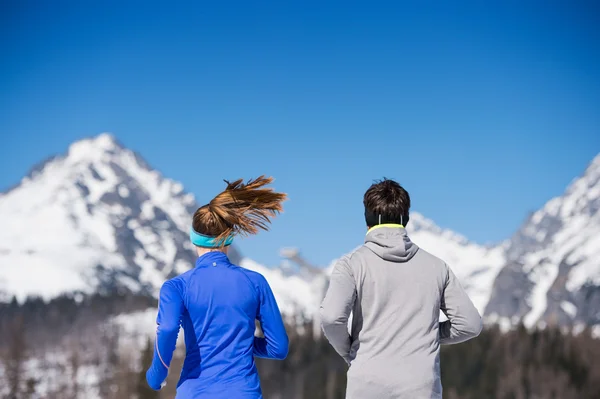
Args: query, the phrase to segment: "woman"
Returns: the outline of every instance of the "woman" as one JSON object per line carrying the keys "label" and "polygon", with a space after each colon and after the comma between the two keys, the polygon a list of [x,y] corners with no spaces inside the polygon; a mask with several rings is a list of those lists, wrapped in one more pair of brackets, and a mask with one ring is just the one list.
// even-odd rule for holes
{"label": "woman", "polygon": [[[269,217],[281,212],[286,195],[263,187],[273,181],[263,176],[243,184],[241,179],[227,185],[226,189],[194,213],[190,237],[198,255],[195,268],[164,283],[160,291],[157,321],[157,332],[152,363],[146,374],[147,382],[152,389],[159,390],[167,376],[180,326],[184,329],[186,356],[177,388],[177,399],[203,398],[252,399],[262,398],[260,383],[253,356],[283,360],[288,354],[288,338],[279,309],[269,284],[261,274],[233,265],[226,255],[235,235],[256,234],[259,229],[268,230]],[[256,320],[260,326],[265,337],[255,337]]]}

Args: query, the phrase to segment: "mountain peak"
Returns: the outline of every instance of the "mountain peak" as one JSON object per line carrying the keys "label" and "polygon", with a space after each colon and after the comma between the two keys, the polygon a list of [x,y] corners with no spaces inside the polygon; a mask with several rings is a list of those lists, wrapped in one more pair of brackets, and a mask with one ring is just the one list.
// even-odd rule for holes
{"label": "mountain peak", "polygon": [[80,140],[70,145],[68,152],[68,158],[71,162],[86,161],[121,151],[125,149],[123,145],[110,133],[103,133],[96,136]]}
{"label": "mountain peak", "polygon": [[411,232],[415,232],[426,231],[447,237],[447,238],[457,242],[461,244],[466,245],[471,242],[464,236],[451,230],[442,228],[439,226],[432,220],[423,216],[423,214],[416,212],[411,213],[411,218],[407,228]]}
{"label": "mountain peak", "polygon": [[600,153],[598,153],[594,158],[591,163],[591,165],[595,165],[596,167],[600,167]]}
{"label": "mountain peak", "polygon": [[591,162],[586,169],[586,170],[584,174],[586,176],[590,176],[599,177],[600,175],[600,153],[598,153]]}
{"label": "mountain peak", "polygon": [[[38,166],[14,188],[0,196],[0,218],[9,228],[0,231],[0,262],[13,267],[5,267],[0,274],[0,292],[10,292],[22,300],[28,295],[40,295],[46,299],[65,292],[96,292],[125,289],[134,292],[153,292],[164,279],[188,269],[194,263],[195,255],[187,238],[191,215],[196,207],[193,195],[184,191],[182,184],[164,177],[157,171],[152,169],[139,155],[121,145],[113,135],[105,133],[81,140],[70,145],[66,154],[50,158]],[[45,240],[34,244],[26,238],[28,226],[35,226]],[[39,286],[22,283],[31,274],[38,274]]]}

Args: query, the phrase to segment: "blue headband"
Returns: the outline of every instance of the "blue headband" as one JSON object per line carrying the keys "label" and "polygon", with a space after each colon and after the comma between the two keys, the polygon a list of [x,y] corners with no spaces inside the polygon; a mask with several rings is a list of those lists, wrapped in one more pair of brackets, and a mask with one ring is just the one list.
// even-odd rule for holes
{"label": "blue headband", "polygon": [[[218,241],[213,237],[201,234],[195,231],[192,226],[190,230],[190,239],[193,244],[200,247],[210,248],[214,248],[219,247],[223,240]],[[233,241],[233,234],[224,240],[224,245],[226,246],[230,245]]]}

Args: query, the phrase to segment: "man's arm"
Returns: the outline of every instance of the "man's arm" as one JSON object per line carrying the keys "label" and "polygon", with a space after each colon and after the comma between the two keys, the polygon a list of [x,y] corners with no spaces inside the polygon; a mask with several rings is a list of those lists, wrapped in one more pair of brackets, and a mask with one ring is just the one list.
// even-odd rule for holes
{"label": "man's arm", "polygon": [[347,257],[344,257],[337,262],[333,270],[327,292],[321,304],[320,309],[321,324],[324,334],[332,346],[341,357],[348,363],[351,344],[351,338],[348,332],[348,320],[356,298],[356,285],[352,270]]}
{"label": "man's arm", "polygon": [[169,280],[164,283],[160,290],[157,323],[157,330],[152,363],[147,371],[146,376],[147,382],[150,387],[155,390],[160,390],[161,387],[168,374],[168,370],[176,345],[184,306],[181,294],[173,281]]}
{"label": "man's arm", "polygon": [[448,273],[446,283],[441,302],[441,309],[448,318],[448,320],[439,323],[440,337],[440,344],[444,345],[460,343],[478,336],[481,331],[483,326],[481,316],[470,299],[451,269],[447,266]]}

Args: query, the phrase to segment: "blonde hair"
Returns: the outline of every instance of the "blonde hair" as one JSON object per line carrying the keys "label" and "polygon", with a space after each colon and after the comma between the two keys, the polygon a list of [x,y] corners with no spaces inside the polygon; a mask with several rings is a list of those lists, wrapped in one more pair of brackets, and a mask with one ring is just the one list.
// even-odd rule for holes
{"label": "blonde hair", "polygon": [[231,235],[248,235],[258,233],[259,229],[268,230],[268,226],[271,222],[270,218],[283,211],[281,203],[287,199],[287,194],[274,192],[272,188],[263,188],[273,181],[273,177],[267,177],[263,175],[246,183],[241,179],[231,182],[224,180],[227,185],[226,189],[213,198],[208,204],[197,209],[193,216],[193,229],[198,233],[214,237],[216,242],[220,242],[220,247],[224,246],[225,240]]}

